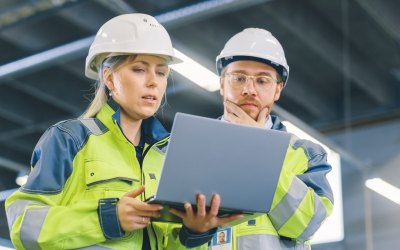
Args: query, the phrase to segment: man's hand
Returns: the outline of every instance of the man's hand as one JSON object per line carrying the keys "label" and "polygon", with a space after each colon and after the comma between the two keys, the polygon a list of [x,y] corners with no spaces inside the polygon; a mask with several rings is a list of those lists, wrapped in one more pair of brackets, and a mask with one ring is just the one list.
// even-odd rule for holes
{"label": "man's hand", "polygon": [[232,101],[226,100],[224,103],[225,112],[224,113],[224,119],[228,121],[229,122],[247,125],[251,125],[249,126],[264,128],[269,110],[269,108],[268,107],[264,107],[260,112],[258,116],[257,121],[247,114],[244,110],[234,103]]}
{"label": "man's hand", "polygon": [[139,188],[131,191],[127,193],[118,201],[117,205],[117,209],[119,221],[121,226],[123,230],[128,232],[136,230],[145,228],[150,221],[150,217],[158,218],[160,216],[159,212],[162,208],[162,206],[154,204],[148,204],[139,200],[140,199],[135,198],[140,195],[145,189],[143,185]]}
{"label": "man's hand", "polygon": [[183,220],[183,224],[190,230],[198,233],[202,233],[206,232],[211,229],[217,227],[221,227],[226,224],[230,222],[243,217],[241,214],[228,216],[228,217],[221,218],[217,217],[218,212],[221,200],[218,194],[213,195],[211,203],[211,207],[210,211],[206,212],[206,196],[200,193],[197,197],[197,212],[193,211],[192,207],[190,203],[184,203],[185,212],[180,211],[175,209],[170,209],[171,213],[179,217]]}

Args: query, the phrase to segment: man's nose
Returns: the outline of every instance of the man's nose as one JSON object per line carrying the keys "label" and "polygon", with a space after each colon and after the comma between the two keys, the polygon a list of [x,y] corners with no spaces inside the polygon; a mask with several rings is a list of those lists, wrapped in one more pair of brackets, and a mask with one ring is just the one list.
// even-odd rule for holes
{"label": "man's nose", "polygon": [[255,96],[257,92],[256,92],[254,79],[248,79],[248,81],[244,87],[243,88],[242,94],[244,95],[248,95]]}

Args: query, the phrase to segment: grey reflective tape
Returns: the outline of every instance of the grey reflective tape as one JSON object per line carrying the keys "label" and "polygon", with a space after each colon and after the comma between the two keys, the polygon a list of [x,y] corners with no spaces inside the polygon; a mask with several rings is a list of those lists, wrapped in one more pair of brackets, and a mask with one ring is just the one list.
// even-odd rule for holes
{"label": "grey reflective tape", "polygon": [[169,141],[168,142],[169,138],[170,137],[166,138],[165,138],[158,142],[157,141],[157,145],[154,147],[152,148],[163,155],[165,155],[167,150]]}
{"label": "grey reflective tape", "polygon": [[251,234],[253,235],[249,235],[241,236],[237,237],[237,249],[244,250],[248,250],[259,249],[261,250],[266,249],[264,250],[271,249],[278,250],[282,249],[281,246],[279,237],[274,235],[260,234]]}
{"label": "grey reflective tape", "polygon": [[296,177],[294,177],[291,185],[288,191],[282,199],[273,210],[270,211],[269,216],[271,220],[272,224],[273,224],[277,231],[287,222],[296,211],[302,201],[306,195],[308,190],[307,186],[300,180]]}
{"label": "grey reflective tape", "polygon": [[270,249],[279,250],[307,250],[311,249],[309,245],[301,243],[296,243],[296,241],[286,238],[281,238],[278,236],[266,234],[254,234],[250,235],[241,236],[237,237],[237,245],[236,249],[241,250],[252,250],[256,249],[261,250],[272,250]]}
{"label": "grey reflective tape", "polygon": [[317,194],[314,193],[314,214],[307,227],[300,236],[299,239],[302,240],[308,240],[319,228],[322,223],[326,217],[326,209],[322,202]]}
{"label": "grey reflective tape", "polygon": [[20,233],[20,237],[21,241],[25,248],[30,250],[41,249],[38,243],[38,239],[45,219],[47,214],[50,207],[48,206],[46,207],[29,209],[25,214],[23,222],[21,228]]}
{"label": "grey reflective tape", "polygon": [[12,226],[15,222],[18,216],[22,215],[24,212],[26,207],[32,205],[45,205],[40,203],[27,200],[16,200],[8,207],[6,211],[8,226],[10,231],[12,230]]}
{"label": "grey reflective tape", "polygon": [[80,119],[81,122],[90,130],[92,134],[97,135],[102,135],[103,133],[103,132],[99,126],[95,121],[94,119],[90,118],[86,119]]}
{"label": "grey reflective tape", "polygon": [[161,148],[157,147],[154,147],[152,148],[161,154],[164,155],[166,154],[167,146]]}
{"label": "grey reflective tape", "polygon": [[80,250],[110,250],[110,249],[112,250],[112,248],[108,248],[103,246],[99,246],[93,245],[95,246],[91,246],[82,248],[77,248]]}

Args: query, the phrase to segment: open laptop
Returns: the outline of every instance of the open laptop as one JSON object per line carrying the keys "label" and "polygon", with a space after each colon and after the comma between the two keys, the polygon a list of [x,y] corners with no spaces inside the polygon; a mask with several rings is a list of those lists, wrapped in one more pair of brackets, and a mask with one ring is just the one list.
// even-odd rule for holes
{"label": "open laptop", "polygon": [[[218,216],[226,216],[232,214],[258,215],[269,211],[290,139],[290,134],[279,131],[250,127],[182,113],[177,113],[172,127],[171,136],[159,182],[154,196],[147,201],[153,204],[161,204],[165,208],[161,212],[161,217],[153,220],[168,222],[181,222],[180,218],[168,213],[170,207],[182,210],[185,202],[196,205],[196,193],[202,193],[206,195],[208,208],[209,207],[212,194],[217,193],[221,196],[221,203]],[[251,218],[247,216],[245,220]]]}

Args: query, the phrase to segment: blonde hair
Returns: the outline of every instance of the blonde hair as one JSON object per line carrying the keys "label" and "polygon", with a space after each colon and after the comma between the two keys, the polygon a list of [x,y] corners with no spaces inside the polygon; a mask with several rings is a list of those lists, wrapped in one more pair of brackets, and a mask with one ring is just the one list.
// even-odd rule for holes
{"label": "blonde hair", "polygon": [[[79,118],[91,118],[96,116],[96,115],[108,100],[109,96],[109,91],[106,86],[104,82],[107,77],[118,70],[119,68],[124,62],[134,60],[138,55],[121,55],[117,56],[107,57],[98,67],[99,80],[95,84],[95,94],[93,99],[84,113]],[[104,77],[103,72],[104,68],[109,68],[110,70],[106,72],[106,77]]]}

